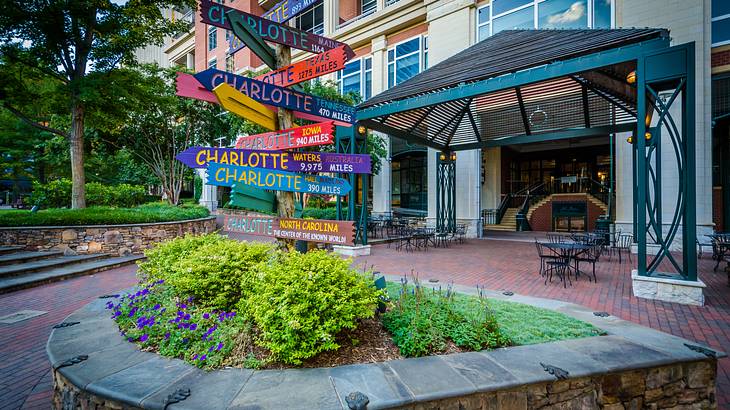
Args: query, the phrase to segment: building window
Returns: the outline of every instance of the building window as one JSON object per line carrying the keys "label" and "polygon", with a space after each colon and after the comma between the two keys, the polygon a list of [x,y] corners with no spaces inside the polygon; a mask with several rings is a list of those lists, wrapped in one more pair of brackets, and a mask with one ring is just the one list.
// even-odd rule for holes
{"label": "building window", "polygon": [[345,66],[343,70],[338,71],[337,78],[339,90],[341,94],[345,94],[351,92],[357,93],[365,100],[369,99],[372,95],[372,57],[366,57],[348,62]]}
{"label": "building window", "polygon": [[301,30],[319,35],[323,34],[324,30],[323,4],[321,1],[320,3],[296,17],[296,22],[295,26]]}
{"label": "building window", "polygon": [[213,69],[217,68],[217,58],[213,58],[208,61],[208,67],[209,69]]}
{"label": "building window", "polygon": [[235,72],[235,68],[234,55],[232,54],[228,54],[225,61],[226,65],[226,71],[231,73]]}
{"label": "building window", "polygon": [[209,26],[208,29],[208,51],[214,50],[217,46],[217,27],[213,26]]}
{"label": "building window", "polygon": [[377,0],[361,0],[361,10],[362,10],[361,14],[363,15],[367,15],[376,11],[377,4]]}
{"label": "building window", "polygon": [[388,50],[388,86],[389,88],[405,81],[422,71],[428,64],[427,56],[428,44],[427,36],[419,36],[397,44]]}
{"label": "building window", "polygon": [[489,4],[478,8],[476,17],[477,27],[476,39],[480,41],[503,30],[516,29],[533,29],[537,28],[554,29],[605,28],[613,27],[613,14],[614,0],[494,0]]}
{"label": "building window", "polygon": [[399,154],[394,154],[391,164],[391,174],[392,178],[391,183],[391,200],[393,206],[407,209],[424,211],[427,210],[427,169],[426,152],[412,151]]}
{"label": "building window", "polygon": [[730,2],[726,0],[712,0],[712,17],[711,22],[712,40],[712,46],[718,46],[730,44]]}

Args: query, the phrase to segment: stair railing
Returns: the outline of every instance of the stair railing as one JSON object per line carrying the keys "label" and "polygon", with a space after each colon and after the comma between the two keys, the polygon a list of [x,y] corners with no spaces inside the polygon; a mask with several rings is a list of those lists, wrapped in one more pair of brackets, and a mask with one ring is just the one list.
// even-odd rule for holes
{"label": "stair railing", "polygon": [[531,228],[527,219],[527,214],[531,206],[546,196],[545,187],[545,182],[541,182],[532,185],[525,193],[525,198],[518,211],[516,217],[516,227],[518,231],[530,231]]}

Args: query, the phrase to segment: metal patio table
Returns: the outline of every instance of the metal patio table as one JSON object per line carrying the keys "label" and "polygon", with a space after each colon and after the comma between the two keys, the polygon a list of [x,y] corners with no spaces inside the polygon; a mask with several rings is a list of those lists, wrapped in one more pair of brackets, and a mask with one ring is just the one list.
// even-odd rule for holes
{"label": "metal patio table", "polygon": [[571,242],[563,243],[553,243],[550,242],[546,243],[542,243],[542,245],[549,249],[559,257],[564,259],[568,259],[568,264],[567,269],[575,271],[576,280],[582,272],[578,267],[574,266],[570,263],[570,260],[575,258],[581,254],[588,251],[591,247],[591,245],[576,242],[570,243]]}

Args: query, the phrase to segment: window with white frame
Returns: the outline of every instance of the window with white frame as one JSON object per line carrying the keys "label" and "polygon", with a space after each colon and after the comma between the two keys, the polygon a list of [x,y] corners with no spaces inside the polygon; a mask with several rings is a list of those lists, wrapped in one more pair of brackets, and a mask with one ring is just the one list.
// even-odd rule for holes
{"label": "window with white frame", "polygon": [[214,50],[217,46],[217,27],[213,26],[209,26],[208,29],[208,51]]}
{"label": "window with white frame", "polygon": [[321,2],[298,16],[297,15],[295,22],[295,26],[301,30],[313,33],[319,35],[323,34],[324,30],[324,13],[323,2]]}
{"label": "window with white frame", "polygon": [[348,62],[343,69],[337,72],[337,80],[340,93],[345,94],[349,92],[356,92],[365,100],[369,99],[372,95],[372,57],[364,57],[359,59]]}
{"label": "window with white frame", "polygon": [[234,55],[232,54],[228,54],[227,53],[225,62],[226,66],[226,71],[231,73],[235,72],[235,64]]}
{"label": "window with white frame", "polygon": [[377,5],[377,0],[361,0],[361,14],[363,15],[367,15],[371,13],[376,11]]}
{"label": "window with white frame", "polygon": [[217,58],[213,58],[208,61],[208,68],[211,69],[216,69],[217,67]]}
{"label": "window with white frame", "polygon": [[726,0],[712,0],[712,15],[711,24],[712,46],[718,46],[730,44],[730,1]]}
{"label": "window with white frame", "polygon": [[537,28],[554,29],[599,28],[613,28],[612,14],[615,0],[493,0],[488,4],[478,8],[476,17],[477,27],[477,41],[480,41],[503,30],[516,29],[533,29]]}
{"label": "window with white frame", "polygon": [[388,88],[403,82],[427,68],[428,64],[428,40],[427,36],[418,36],[413,38],[399,43],[388,49],[387,53],[388,59]]}

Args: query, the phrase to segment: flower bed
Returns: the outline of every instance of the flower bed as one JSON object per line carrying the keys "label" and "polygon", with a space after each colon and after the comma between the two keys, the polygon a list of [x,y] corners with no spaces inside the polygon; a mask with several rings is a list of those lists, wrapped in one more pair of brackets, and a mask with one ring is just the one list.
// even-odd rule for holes
{"label": "flower bed", "polygon": [[[324,251],[282,253],[270,244],[235,241],[212,234],[180,238],[166,242],[147,252],[148,260],[140,265],[141,289],[106,304],[123,335],[131,342],[138,343],[142,349],[177,358],[206,369],[228,366],[255,368],[319,367],[361,362],[369,362],[460,351],[475,351],[504,346],[599,335],[603,332],[588,324],[551,311],[508,302],[493,301],[482,296],[467,296],[454,293],[450,287],[442,290],[424,289],[417,280],[411,283],[404,278],[400,284],[390,283],[387,290],[376,290],[371,274],[358,272],[345,260]],[[385,300],[386,312],[376,315],[376,306]]]}

